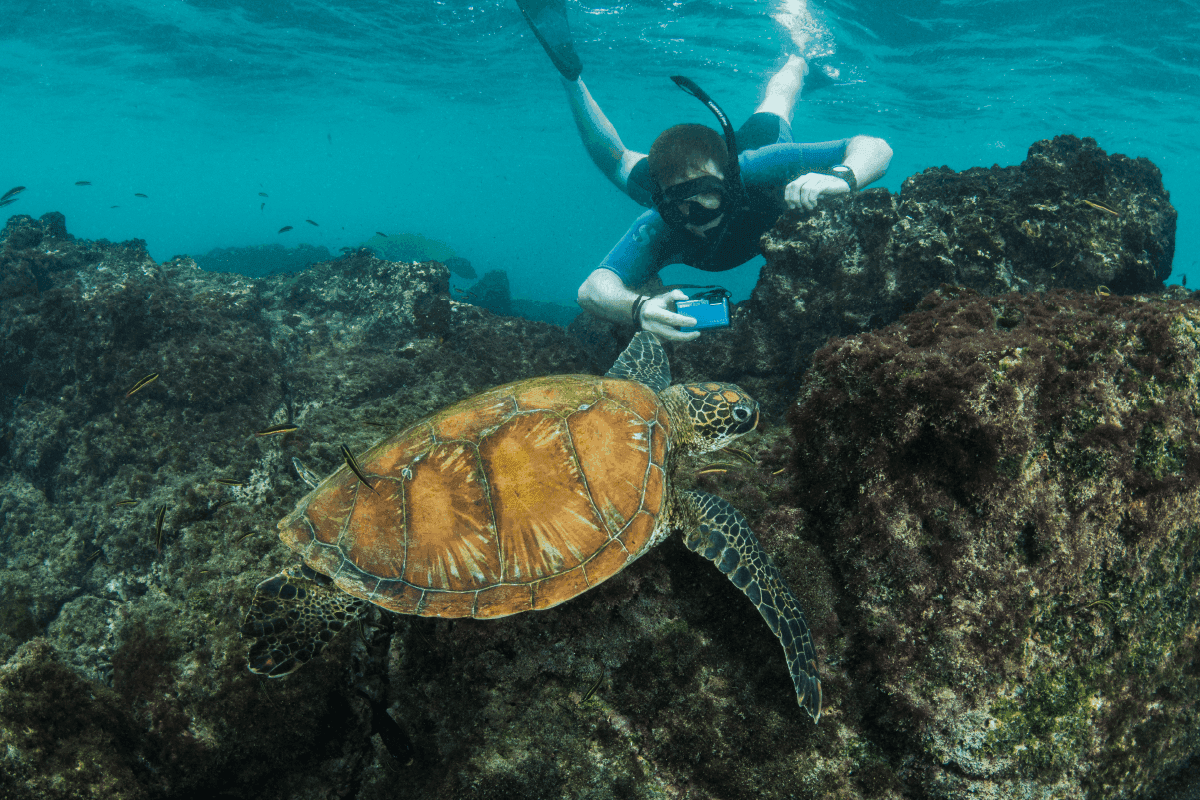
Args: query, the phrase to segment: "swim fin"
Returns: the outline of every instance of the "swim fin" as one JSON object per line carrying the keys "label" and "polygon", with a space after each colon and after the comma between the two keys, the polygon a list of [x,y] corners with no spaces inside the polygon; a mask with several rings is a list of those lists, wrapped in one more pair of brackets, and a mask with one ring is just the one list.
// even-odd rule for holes
{"label": "swim fin", "polygon": [[803,89],[805,93],[839,84],[840,71],[834,67],[817,60],[808,60],[809,71],[803,81]]}
{"label": "swim fin", "polygon": [[517,4],[534,34],[555,66],[565,79],[572,82],[579,78],[582,68],[582,64],[574,48],[567,20],[565,0],[517,0]]}

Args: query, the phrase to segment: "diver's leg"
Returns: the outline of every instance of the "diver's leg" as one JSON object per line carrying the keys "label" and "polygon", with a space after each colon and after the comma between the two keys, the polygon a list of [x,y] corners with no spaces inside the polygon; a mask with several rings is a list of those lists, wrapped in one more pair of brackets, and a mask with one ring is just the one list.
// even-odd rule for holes
{"label": "diver's leg", "polygon": [[809,68],[805,60],[797,55],[791,55],[781,69],[768,81],[762,100],[754,113],[770,113],[778,116],[790,125],[793,117],[795,104],[801,94],[805,76],[809,73]]}
{"label": "diver's leg", "polygon": [[635,201],[644,204],[637,194],[637,188],[630,185],[629,176],[632,169],[645,155],[625,148],[618,133],[591,95],[583,81],[578,78],[572,81],[563,78],[562,83],[567,95],[571,111],[587,153],[602,173],[622,191],[630,195]]}
{"label": "diver's leg", "polygon": [[595,101],[580,77],[582,65],[574,48],[567,19],[565,0],[517,0],[517,4],[533,32],[560,73],[571,111],[585,149],[602,174],[638,203],[647,207],[651,205],[650,193],[645,187],[644,167],[630,179],[633,168],[646,156],[626,149],[616,130]]}

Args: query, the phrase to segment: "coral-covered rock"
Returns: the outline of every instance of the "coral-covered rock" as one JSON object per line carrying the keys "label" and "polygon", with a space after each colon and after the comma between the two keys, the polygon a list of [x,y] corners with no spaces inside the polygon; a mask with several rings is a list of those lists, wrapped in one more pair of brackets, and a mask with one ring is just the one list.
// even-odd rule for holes
{"label": "coral-covered rock", "polygon": [[[542,374],[597,371],[578,345],[554,326],[494,315],[447,297],[447,272],[442,265],[383,262],[362,251],[294,275],[256,279],[203,272],[187,257],[157,265],[137,240],[117,245],[69,237],[60,214],[40,220],[13,217],[0,247],[0,553],[0,678],[0,795],[7,797],[173,797],[190,792],[212,795],[236,785],[248,797],[299,797],[305,784],[340,788],[359,780],[364,758],[372,761],[370,713],[345,682],[329,674],[345,665],[351,637],[335,647],[341,658],[318,665],[302,680],[265,685],[246,671],[238,625],[255,583],[290,560],[274,535],[274,524],[306,490],[292,466],[293,456],[321,474],[338,465],[341,442],[358,449],[435,409],[499,383]],[[294,433],[259,438],[254,432],[285,420],[299,426]],[[135,382],[152,373],[159,377],[130,395]],[[345,752],[329,751],[331,737]]]}
{"label": "coral-covered rock", "polygon": [[832,569],[837,622],[824,629],[831,724],[862,732],[887,755],[907,791],[929,796],[1144,798],[1200,748],[1200,678],[1195,669],[1200,638],[1200,433],[1200,306],[1191,301],[1062,293],[986,298],[970,290],[947,288],[927,298],[916,313],[881,331],[837,341],[817,353],[791,420],[796,439],[794,504],[808,539],[820,548]]}
{"label": "coral-covered rock", "polygon": [[[678,488],[696,483],[727,498],[746,514],[804,606],[821,654],[827,713],[817,727],[798,706],[777,642],[747,599],[717,570],[672,538],[599,587],[549,611],[484,622],[376,615],[341,635],[298,673],[277,682],[249,674],[238,627],[256,584],[292,562],[274,527],[306,491],[294,460],[323,475],[341,463],[339,444],[358,452],[430,412],[488,387],[529,376],[607,370],[559,327],[498,316],[450,298],[442,265],[385,262],[363,252],[263,280],[202,272],[186,257],[157,265],[139,243],[80,242],[59,218],[16,218],[0,243],[0,771],[1,797],[494,798],[867,798],[1001,796],[1147,797],[1196,745],[1194,532],[1195,312],[1188,301],[1050,295],[1044,299],[943,294],[895,329],[838,343],[822,357],[795,417],[800,456],[779,424],[737,452],[680,468]],[[818,341],[796,326],[787,340],[745,308],[732,335],[741,335],[738,374],[782,399],[798,364]],[[712,365],[675,348],[675,376],[705,378]],[[284,421],[296,431],[262,437],[254,434]],[[155,372],[159,377],[131,395],[136,380]]]}
{"label": "coral-covered rock", "polygon": [[877,188],[849,197],[823,200],[816,210],[785,213],[761,242],[767,260],[751,299],[739,306],[731,330],[705,333],[697,342],[678,347],[675,357],[682,370],[744,385],[770,409],[782,411],[790,401],[813,352],[833,336],[844,336],[888,325],[943,283],[965,286],[986,294],[1064,288],[1090,293],[1100,286],[1117,295],[1160,290],[1171,269],[1177,219],[1158,169],[1146,159],[1106,154],[1093,139],[1060,136],[1032,144],[1025,162],[1011,167],[973,168],[959,173],[942,166],[907,178],[898,196]]}

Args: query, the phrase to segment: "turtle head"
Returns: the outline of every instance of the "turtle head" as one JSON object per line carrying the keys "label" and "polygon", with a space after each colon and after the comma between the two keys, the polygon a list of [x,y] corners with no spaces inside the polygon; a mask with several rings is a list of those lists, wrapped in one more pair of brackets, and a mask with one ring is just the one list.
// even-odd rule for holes
{"label": "turtle head", "polygon": [[716,382],[678,384],[665,389],[660,396],[672,421],[673,431],[672,437],[678,447],[693,453],[704,453],[720,449],[755,429],[759,420],[758,403],[736,385]]}

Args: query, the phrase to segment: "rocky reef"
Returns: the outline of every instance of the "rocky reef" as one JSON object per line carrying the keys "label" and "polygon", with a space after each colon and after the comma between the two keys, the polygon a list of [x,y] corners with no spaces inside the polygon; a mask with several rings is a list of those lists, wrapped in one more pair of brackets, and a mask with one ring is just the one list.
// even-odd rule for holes
{"label": "rocky reef", "polygon": [[[82,242],[70,237],[61,214],[13,218],[6,229],[0,256],[0,521],[0,662],[0,797],[176,797],[188,791],[216,794],[236,784],[277,797],[297,797],[313,776],[306,765],[334,719],[370,752],[371,725],[355,719],[344,680],[337,694],[296,695],[297,687],[248,679],[237,628],[255,582],[284,561],[273,525],[304,491],[291,458],[322,474],[338,465],[341,442],[357,450],[433,410],[493,385],[525,376],[598,369],[560,327],[493,315],[448,297],[448,273],[442,265],[384,262],[362,250],[298,273],[259,280],[201,271],[186,257],[158,265],[139,242]],[[259,437],[255,432],[285,421],[299,426],[295,432]],[[339,785],[348,773],[334,770],[325,785]],[[295,779],[270,788],[281,768]],[[138,380],[153,373],[158,378],[129,395]]]}
{"label": "rocky reef", "polygon": [[[790,404],[813,352],[834,336],[846,336],[891,324],[943,283],[971,288],[985,294],[1069,289],[1089,293],[1100,289],[1117,295],[1161,291],[1171,269],[1177,216],[1156,166],[1146,159],[1107,154],[1093,139],[1065,135],[1034,143],[1021,165],[954,171],[945,167],[928,169],[905,180],[898,196],[880,188],[822,202],[815,210],[785,213],[761,242],[767,260],[751,298],[738,306],[731,329],[705,335],[701,342],[676,348],[675,360],[686,373],[739,383],[754,392],[770,410],[781,412]],[[603,361],[617,347],[605,324],[584,318],[575,327]]]}
{"label": "rocky reef", "polygon": [[1200,308],[1195,301],[1053,293],[983,297],[970,290],[948,288],[929,296],[902,324],[832,343],[818,352],[790,420],[796,440],[794,506],[772,513],[795,520],[827,560],[836,594],[825,636],[830,693],[845,700],[830,718],[856,732],[867,730],[897,769],[896,781],[938,797],[1144,797],[1200,747],[1199,675],[1200,581]]}
{"label": "rocky reef", "polygon": [[[1149,800],[1197,796],[1188,760],[1197,752],[1200,502],[1200,305],[1188,294],[1151,295],[1168,268],[1173,217],[1152,164],[1103,155],[1093,143],[1060,136],[1019,168],[915,175],[899,199],[871,193],[778,223],[763,280],[732,331],[674,351],[676,377],[739,378],[772,399],[775,423],[746,445],[752,464],[724,454],[683,467],[679,480],[725,496],[746,514],[806,609],[822,663],[826,714],[816,727],[797,705],[779,645],[740,591],[673,538],[598,588],[551,610],[486,622],[376,615],[339,635],[319,657],[282,681],[249,674],[238,628],[256,584],[292,562],[274,527],[306,491],[292,459],[322,475],[339,465],[341,443],[358,452],[433,410],[498,383],[543,374],[604,371],[621,343],[619,330],[585,345],[559,327],[491,313],[452,296],[443,264],[387,262],[362,249],[296,273],[256,278],[203,272],[187,257],[156,264],[140,242],[84,242],[71,237],[61,215],[11,218],[0,243],[0,794],[7,798],[618,798],[1123,798]],[[1008,232],[990,259],[964,266],[968,244],[1025,174],[1029,189],[1081,177],[1098,162],[1101,176],[1060,197],[1040,226],[1048,250],[1033,260]],[[840,224],[861,252],[863,304],[850,307],[852,260],[812,244]],[[1063,270],[1059,252],[1099,234],[1127,244]],[[953,214],[969,198],[999,204],[958,224]],[[926,254],[904,262],[902,240]],[[295,431],[255,435],[284,422]]]}
{"label": "rocky reef", "polygon": [[314,264],[330,260],[333,256],[326,247],[301,244],[289,248],[276,243],[268,245],[215,248],[202,255],[195,256],[194,260],[199,267],[209,272],[231,272],[250,277],[260,278],[274,273],[297,272],[302,271]]}

